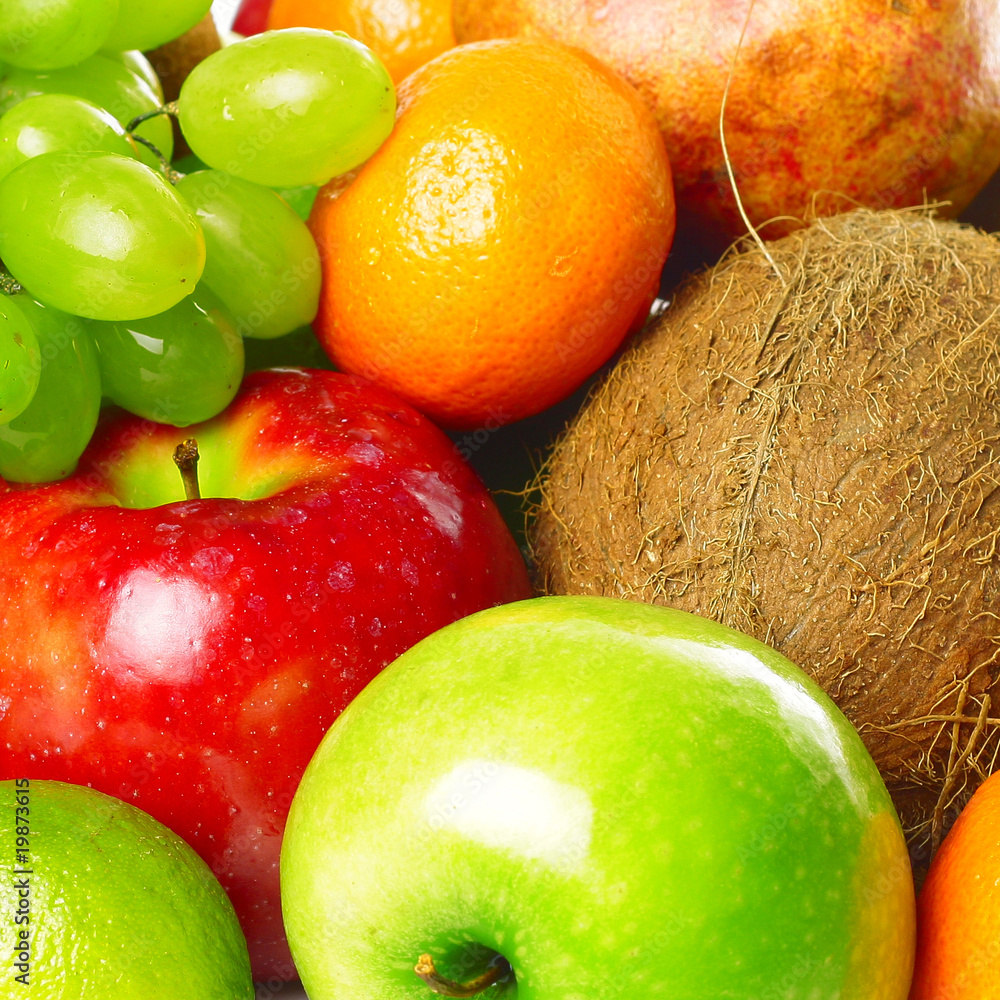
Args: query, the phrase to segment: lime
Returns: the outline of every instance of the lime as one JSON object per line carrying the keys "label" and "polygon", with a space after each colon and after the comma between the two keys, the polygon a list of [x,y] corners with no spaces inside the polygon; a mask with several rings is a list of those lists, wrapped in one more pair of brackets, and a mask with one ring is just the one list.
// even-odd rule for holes
{"label": "lime", "polygon": [[140,809],[90,788],[53,781],[20,779],[0,781],[0,940],[5,958],[0,963],[0,996],[29,996],[34,1000],[250,1000],[254,995],[246,943],[229,899],[208,867],[185,841]]}

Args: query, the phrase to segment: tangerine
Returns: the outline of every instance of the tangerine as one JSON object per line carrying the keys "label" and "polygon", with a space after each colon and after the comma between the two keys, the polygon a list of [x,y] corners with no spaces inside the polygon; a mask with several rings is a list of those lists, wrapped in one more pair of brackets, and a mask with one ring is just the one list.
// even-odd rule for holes
{"label": "tangerine", "polygon": [[933,859],[918,899],[918,928],[916,964],[909,1000],[1000,1000],[1000,808],[1000,771],[981,784],[958,818]]}
{"label": "tangerine", "polygon": [[456,44],[452,24],[452,0],[273,0],[267,18],[267,28],[310,27],[345,32],[368,46],[382,61],[394,82],[398,83],[418,67]]}
{"label": "tangerine", "polygon": [[544,40],[509,39],[458,46],[420,68],[400,85],[395,129],[377,153],[351,177],[335,180],[321,190],[309,219],[323,262],[323,286],[315,330],[336,365],[388,386],[446,428],[492,428],[538,413],[569,395],[616,351],[628,332],[646,320],[673,237],[675,213],[669,161],[655,119],[630,84],[583,51]]}

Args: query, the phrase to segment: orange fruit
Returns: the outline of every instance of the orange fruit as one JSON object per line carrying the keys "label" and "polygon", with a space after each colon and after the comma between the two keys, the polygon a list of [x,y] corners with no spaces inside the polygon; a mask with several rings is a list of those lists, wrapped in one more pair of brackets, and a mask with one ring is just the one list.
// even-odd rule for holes
{"label": "orange fruit", "polygon": [[337,179],[320,191],[309,221],[323,261],[323,285],[315,330],[335,365],[391,388],[445,427],[490,429],[539,412],[566,397],[614,353],[629,330],[646,318],[673,237],[675,214],[669,163],[655,119],[629,84],[584,52],[550,41],[513,39],[471,44],[450,50],[416,71],[400,86],[396,127],[386,142],[353,178]]}
{"label": "orange fruit", "polygon": [[381,60],[396,84],[417,68],[456,44],[452,26],[452,0],[274,0],[268,15],[267,28],[310,27],[345,32],[368,46]]}
{"label": "orange fruit", "polygon": [[975,792],[934,857],[918,899],[918,928],[916,966],[909,1000],[1000,1000],[1000,772],[992,774]]}

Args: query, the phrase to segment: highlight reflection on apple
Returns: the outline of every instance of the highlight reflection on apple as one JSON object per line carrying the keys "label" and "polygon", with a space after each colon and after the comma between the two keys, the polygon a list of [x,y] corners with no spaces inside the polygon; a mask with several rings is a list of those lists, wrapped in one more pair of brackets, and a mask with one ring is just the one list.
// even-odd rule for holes
{"label": "highlight reflection on apple", "polygon": [[559,782],[537,770],[480,760],[473,760],[458,765],[435,784],[427,797],[427,823],[435,830],[449,831],[490,848],[509,851],[526,859],[542,861],[557,869],[572,868],[584,862],[590,845],[594,812],[591,800],[582,788]]}

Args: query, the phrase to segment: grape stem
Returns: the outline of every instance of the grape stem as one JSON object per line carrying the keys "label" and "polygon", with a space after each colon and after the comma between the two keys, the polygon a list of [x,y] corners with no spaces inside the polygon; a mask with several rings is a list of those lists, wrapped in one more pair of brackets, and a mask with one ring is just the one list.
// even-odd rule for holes
{"label": "grape stem", "polygon": [[199,456],[197,442],[193,437],[181,442],[176,448],[173,454],[173,460],[180,472],[187,501],[202,498],[197,473],[197,467]]}
{"label": "grape stem", "polygon": [[23,290],[17,279],[4,269],[0,271],[0,292],[6,295],[11,296],[19,293]]}
{"label": "grape stem", "polygon": [[151,141],[135,132],[138,127],[146,121],[161,115],[166,115],[177,118],[179,114],[178,104],[172,100],[161,107],[133,118],[126,127],[125,131],[132,139],[146,147],[156,156],[159,161],[162,172],[168,182],[174,186],[184,175],[173,168],[169,161]]}
{"label": "grape stem", "polygon": [[184,175],[173,168],[169,161],[153,143],[144,137],[137,134],[132,134],[130,138],[150,149],[160,162],[161,171],[168,182],[173,185],[177,183]]}
{"label": "grape stem", "polygon": [[450,997],[472,997],[478,995],[511,973],[510,964],[499,955],[484,973],[464,984],[444,978],[437,972],[432,956],[422,953],[414,969],[416,975],[424,981],[435,994]]}
{"label": "grape stem", "polygon": [[130,134],[144,122],[161,115],[168,115],[176,118],[179,117],[179,108],[176,101],[171,101],[158,108],[135,117],[128,124],[125,130]]}

